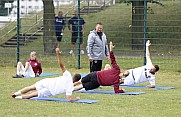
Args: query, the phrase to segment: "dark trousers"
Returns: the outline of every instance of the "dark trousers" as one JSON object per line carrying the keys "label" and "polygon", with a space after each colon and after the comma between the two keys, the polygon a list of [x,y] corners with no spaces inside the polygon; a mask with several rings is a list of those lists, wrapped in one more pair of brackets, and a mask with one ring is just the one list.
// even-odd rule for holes
{"label": "dark trousers", "polygon": [[90,62],[90,72],[99,71],[101,71],[102,67],[102,60],[92,60],[94,61]]}

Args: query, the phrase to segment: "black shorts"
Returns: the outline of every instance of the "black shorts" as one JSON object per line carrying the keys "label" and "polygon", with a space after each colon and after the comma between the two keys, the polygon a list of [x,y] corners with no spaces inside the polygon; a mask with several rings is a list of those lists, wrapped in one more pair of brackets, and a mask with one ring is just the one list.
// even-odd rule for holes
{"label": "black shorts", "polygon": [[62,37],[61,33],[63,32],[56,32],[56,38],[58,42],[61,42],[62,38]]}
{"label": "black shorts", "polygon": [[99,71],[101,71],[102,67],[102,60],[92,60],[94,61],[90,62],[90,72]]}
{"label": "black shorts", "polygon": [[84,90],[90,90],[98,88],[100,85],[98,82],[97,77],[97,72],[93,72],[89,74],[82,78],[81,80],[83,87],[84,88],[86,89]]}
{"label": "black shorts", "polygon": [[[72,36],[71,41],[72,44],[75,44],[78,38],[78,32],[72,32]],[[83,33],[81,31],[79,36],[80,38],[80,44],[82,44],[83,40]]]}

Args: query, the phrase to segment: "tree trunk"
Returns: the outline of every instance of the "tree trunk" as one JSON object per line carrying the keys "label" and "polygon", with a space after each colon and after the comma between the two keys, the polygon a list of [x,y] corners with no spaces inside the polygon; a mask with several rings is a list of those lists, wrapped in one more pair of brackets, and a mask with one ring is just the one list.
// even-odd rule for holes
{"label": "tree trunk", "polygon": [[133,0],[132,5],[132,47],[133,51],[135,49],[139,49],[139,50],[143,49],[144,45],[143,47],[144,41],[144,0]]}
{"label": "tree trunk", "polygon": [[53,0],[43,0],[44,8],[44,12],[43,16],[44,26],[43,25],[44,29],[43,39],[44,45],[44,53],[47,54],[51,54],[55,52],[55,45],[56,41],[55,36],[55,29],[54,24],[55,26],[54,21],[55,16],[54,7]]}

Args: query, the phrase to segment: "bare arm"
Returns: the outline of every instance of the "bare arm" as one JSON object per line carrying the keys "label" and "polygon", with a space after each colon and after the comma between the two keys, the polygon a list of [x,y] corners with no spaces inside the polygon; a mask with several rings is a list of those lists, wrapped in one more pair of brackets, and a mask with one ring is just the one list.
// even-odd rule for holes
{"label": "bare arm", "polygon": [[67,70],[66,69],[62,61],[61,53],[59,49],[60,48],[56,48],[56,52],[58,60],[58,62],[63,73]]}
{"label": "bare arm", "polygon": [[85,28],[85,24],[83,24],[82,27],[82,32],[84,32]]}
{"label": "bare arm", "polygon": [[68,23],[68,28],[71,32],[70,20],[69,18]]}
{"label": "bare arm", "polygon": [[149,47],[151,44],[149,39],[146,43],[146,59],[147,63],[150,62],[151,62],[150,54]]}

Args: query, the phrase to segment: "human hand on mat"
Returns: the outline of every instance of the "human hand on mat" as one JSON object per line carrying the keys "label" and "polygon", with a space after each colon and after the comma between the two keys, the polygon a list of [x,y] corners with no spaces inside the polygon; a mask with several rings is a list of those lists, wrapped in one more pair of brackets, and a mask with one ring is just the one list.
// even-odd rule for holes
{"label": "human hand on mat", "polygon": [[148,88],[155,88],[155,86],[153,85],[147,85]]}

